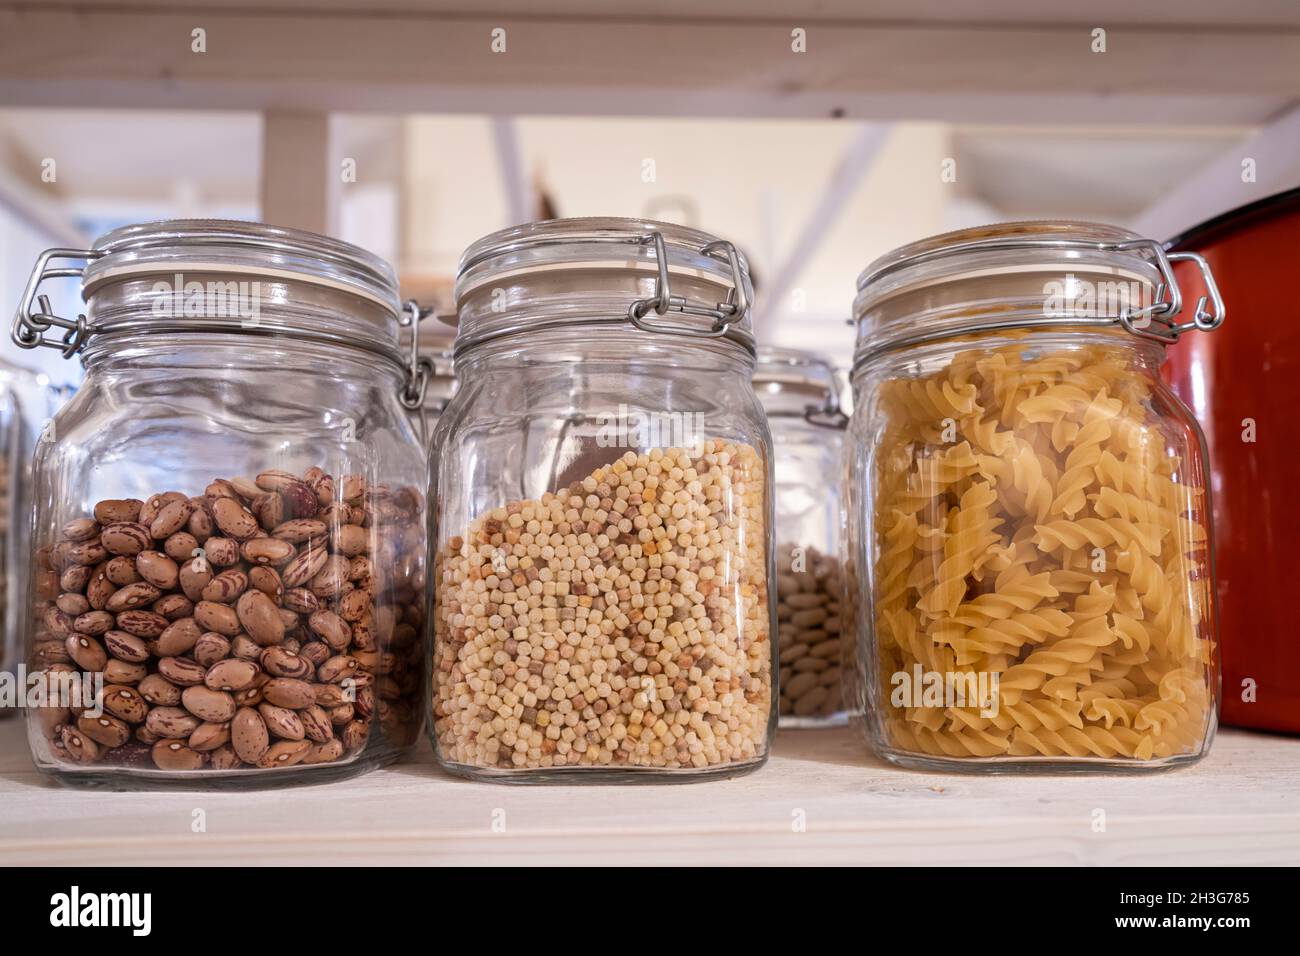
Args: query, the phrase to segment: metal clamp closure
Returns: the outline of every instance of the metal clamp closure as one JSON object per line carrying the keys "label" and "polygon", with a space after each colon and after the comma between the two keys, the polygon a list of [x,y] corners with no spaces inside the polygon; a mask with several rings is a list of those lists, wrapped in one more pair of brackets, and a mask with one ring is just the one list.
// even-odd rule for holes
{"label": "metal clamp closure", "polygon": [[832,368],[831,373],[832,384],[823,403],[819,405],[810,405],[805,408],[804,417],[811,425],[837,430],[844,430],[850,422],[850,417],[843,411],[840,401],[841,379],[839,371]]}
{"label": "metal clamp closure", "polygon": [[[1151,306],[1119,312],[1118,320],[1125,330],[1140,337],[1166,344],[1176,342],[1182,333],[1194,330],[1211,331],[1222,325],[1225,314],[1224,304],[1207,261],[1200,254],[1189,252],[1167,253],[1161,244],[1151,239],[1121,244],[1120,250],[1148,248],[1152,251],[1161,279],[1156,292],[1156,300]],[[1192,261],[1199,267],[1208,294],[1200,297],[1191,321],[1178,324],[1169,321],[1182,312],[1182,296],[1171,265],[1176,261]]]}
{"label": "metal clamp closure", "polygon": [[434,312],[433,307],[422,307],[414,298],[405,302],[399,326],[411,328],[411,341],[406,369],[407,377],[399,396],[401,403],[405,408],[414,410],[422,407],[429,380],[435,370],[433,359],[419,354],[419,323]]}
{"label": "metal clamp closure", "polygon": [[[45,250],[36,261],[14,318],[11,330],[11,338],[16,345],[25,349],[44,347],[59,349],[65,359],[72,357],[84,347],[91,334],[85,314],[79,314],[74,321],[54,314],[48,297],[38,292],[45,279],[60,278],[82,278],[87,264],[104,254],[98,251],[60,248]],[[78,266],[52,266],[54,260],[70,260],[83,262]],[[47,332],[56,327],[64,330],[62,337],[47,337]]]}
{"label": "metal clamp closure", "polygon": [[[706,338],[715,338],[725,335],[733,324],[743,321],[750,307],[743,285],[743,276],[739,263],[739,256],[733,244],[724,240],[714,241],[703,247],[700,253],[715,258],[723,258],[728,262],[732,272],[733,286],[725,301],[710,305],[688,300],[684,297],[673,295],[671,289],[666,248],[663,235],[657,231],[638,239],[638,245],[653,244],[658,273],[654,296],[631,302],[627,318],[639,329],[649,332],[677,334]],[[661,317],[670,311],[683,314],[709,317],[714,320],[712,327],[706,330],[664,322],[656,322],[644,318],[652,310]]]}

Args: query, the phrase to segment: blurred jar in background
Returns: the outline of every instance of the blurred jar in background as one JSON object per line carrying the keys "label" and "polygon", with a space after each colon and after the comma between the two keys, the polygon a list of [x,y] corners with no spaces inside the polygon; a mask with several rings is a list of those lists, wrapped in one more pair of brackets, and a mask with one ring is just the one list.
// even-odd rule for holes
{"label": "blurred jar in background", "polygon": [[761,347],[753,382],[768,419],[774,447],[780,725],[786,727],[816,727],[845,722],[841,684],[841,635],[852,631],[842,627],[840,553],[842,521],[839,486],[841,448],[847,419],[840,407],[840,387],[832,365],[824,358],[807,350]]}

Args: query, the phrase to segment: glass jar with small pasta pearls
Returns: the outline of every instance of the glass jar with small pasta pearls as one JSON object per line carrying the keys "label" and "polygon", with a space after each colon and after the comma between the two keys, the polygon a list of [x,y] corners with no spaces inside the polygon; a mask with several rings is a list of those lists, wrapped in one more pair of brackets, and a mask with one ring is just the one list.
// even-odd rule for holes
{"label": "glass jar with small pasta pearls", "polygon": [[751,382],[756,353],[748,314],[752,293],[746,260],[730,243],[682,226],[636,220],[576,219],[540,222],[490,235],[465,251],[456,280],[458,331],[454,353],[459,386],[438,424],[432,470],[436,529],[429,730],[437,758],[451,772],[507,782],[644,782],[728,776],[755,769],[766,760],[776,717],[772,669],[772,459],[769,432]]}
{"label": "glass jar with small pasta pearls", "polygon": [[[1006,223],[944,235],[906,246],[878,260],[859,277],[855,312],[858,331],[845,488],[850,540],[847,572],[857,608],[857,692],[872,745],[892,763],[922,768],[1006,771],[1164,768],[1195,761],[1206,753],[1215,730],[1218,675],[1205,444],[1194,418],[1158,377],[1166,346],[1185,333],[1215,329],[1225,312],[1205,262],[1193,254],[1168,255],[1158,244],[1116,227],[1076,222]],[[1186,311],[1170,265],[1173,259],[1190,259],[1203,271],[1210,293]]]}
{"label": "glass jar with small pasta pearls", "polygon": [[[399,338],[420,312],[400,305],[391,268],[361,249],[321,236],[245,222],[177,221],[126,227],[107,234],[86,250],[50,250],[39,259],[14,323],[13,340],[22,347],[52,346],[84,363],[85,382],[52,421],[34,459],[33,586],[25,621],[27,664],[39,693],[28,701],[29,742],[37,766],[61,783],[92,786],[238,787],[324,781],[390,762],[419,737],[427,589],[426,460],[405,413],[420,404],[421,370]],[[47,280],[78,275],[88,312],[73,319],[51,315],[38,291]]]}
{"label": "glass jar with small pasta pearls", "polygon": [[841,690],[841,643],[853,631],[842,626],[840,556],[842,519],[839,482],[843,433],[848,420],[840,407],[840,383],[830,362],[813,352],[762,346],[753,380],[772,434],[775,464],[775,514],[780,726],[785,727],[819,727],[843,723],[845,715]]}

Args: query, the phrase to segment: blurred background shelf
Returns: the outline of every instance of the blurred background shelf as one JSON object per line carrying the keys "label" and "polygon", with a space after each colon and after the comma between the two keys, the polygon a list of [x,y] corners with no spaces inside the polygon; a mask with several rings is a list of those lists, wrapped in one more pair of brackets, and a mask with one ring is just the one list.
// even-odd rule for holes
{"label": "blurred background shelf", "polygon": [[30,766],[19,720],[6,720],[0,730],[0,864],[453,864],[863,864],[868,863],[1261,865],[1300,862],[1300,740],[1223,731],[1207,759],[1192,768],[1156,775],[998,777],[926,774],[897,770],[869,757],[855,733],[849,729],[781,733],[768,766],[746,778],[698,785],[619,787],[515,787],[472,783],[449,777],[433,766],[426,743],[409,762],[339,784],[252,793],[103,793],[53,788]]}

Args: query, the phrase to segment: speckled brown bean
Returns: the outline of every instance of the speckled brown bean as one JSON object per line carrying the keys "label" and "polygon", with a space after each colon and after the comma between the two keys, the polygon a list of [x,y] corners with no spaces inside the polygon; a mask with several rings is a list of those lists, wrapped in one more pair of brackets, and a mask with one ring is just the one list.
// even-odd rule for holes
{"label": "speckled brown bean", "polygon": [[189,747],[198,752],[208,752],[213,751],[228,744],[231,737],[230,723],[226,722],[204,722],[189,736],[188,743]]}
{"label": "speckled brown bean", "polygon": [[100,532],[100,525],[96,520],[89,518],[81,518],[72,520],[65,524],[61,530],[61,537],[68,541],[79,542],[95,538]]}
{"label": "speckled brown bean", "polygon": [[241,548],[241,552],[245,560],[254,565],[263,565],[275,567],[281,566],[290,560],[296,553],[295,547],[289,542],[271,537],[265,538],[255,538],[245,541]]}
{"label": "speckled brown bean", "polygon": [[164,541],[163,550],[165,555],[180,564],[194,559],[199,556],[194,553],[200,548],[200,542],[195,536],[187,532],[177,532]]}
{"label": "speckled brown bean", "polygon": [[158,637],[156,650],[159,655],[168,657],[185,655],[191,651],[204,630],[194,617],[188,617],[170,623]]}
{"label": "speckled brown bean", "polygon": [[258,643],[264,646],[279,644],[285,637],[285,625],[274,602],[261,591],[251,590],[241,595],[236,605],[237,619],[247,633]]}
{"label": "speckled brown bean", "polygon": [[238,769],[243,764],[231,746],[227,744],[216,749],[209,754],[209,766],[212,770],[225,771]]}
{"label": "speckled brown bean", "polygon": [[302,723],[307,739],[317,742],[323,742],[333,738],[333,728],[328,714],[322,707],[311,705],[297,712]]}
{"label": "speckled brown bean", "polygon": [[202,550],[208,561],[216,568],[223,568],[233,566],[239,562],[239,545],[233,540],[226,537],[211,537],[204,543]]}
{"label": "speckled brown bean", "polygon": [[102,671],[109,657],[101,644],[92,637],[82,634],[76,634],[66,638],[66,648],[69,655],[76,664],[85,671],[95,672]]}
{"label": "speckled brown bean", "polygon": [[104,634],[103,640],[107,651],[119,660],[132,663],[142,663],[148,660],[149,652],[144,640],[140,638],[122,631],[110,630]]}
{"label": "speckled brown bean", "polygon": [[126,556],[116,556],[108,561],[104,566],[104,574],[111,583],[119,587],[138,582],[141,578],[138,572],[133,558]]}
{"label": "speckled brown bean", "polygon": [[161,739],[176,739],[187,738],[202,723],[201,719],[185,710],[177,707],[154,707],[149,711],[144,725]]}
{"label": "speckled brown bean", "polygon": [[123,522],[110,525],[101,533],[99,541],[107,552],[116,555],[132,557],[151,547],[152,541],[147,528],[137,522]]}
{"label": "speckled brown bean", "polygon": [[202,601],[229,604],[233,603],[249,586],[249,577],[244,571],[237,568],[230,568],[223,571],[211,580],[205,587],[200,596]]}
{"label": "speckled brown bean", "polygon": [[339,615],[329,610],[321,610],[311,614],[308,619],[308,627],[336,652],[346,649],[351,640],[351,627]]}
{"label": "speckled brown bean", "polygon": [[293,740],[302,740],[305,736],[305,729],[301,721],[293,710],[268,703],[263,703],[258,706],[258,711],[271,734],[279,738]]}
{"label": "speckled brown bean", "polygon": [[105,606],[105,611],[115,614],[149,604],[161,597],[161,592],[159,588],[145,581],[141,581],[123,586],[111,596]]}
{"label": "speckled brown bean", "polygon": [[312,744],[305,740],[280,740],[271,746],[263,757],[257,762],[257,766],[262,769],[273,769],[293,766],[300,762],[312,748]]}
{"label": "speckled brown bean", "polygon": [[111,499],[98,502],[93,509],[93,513],[97,522],[102,525],[134,522],[138,520],[143,502],[136,499]]}
{"label": "speckled brown bean", "polygon": [[275,706],[296,710],[311,706],[315,701],[315,695],[311,684],[301,680],[277,677],[269,680],[263,688],[263,694],[266,701]]}
{"label": "speckled brown bean", "polygon": [[210,630],[231,638],[241,632],[240,619],[235,610],[228,606],[209,601],[200,600],[195,607],[194,618],[203,630]]}
{"label": "speckled brown bean", "polygon": [[253,536],[259,529],[257,518],[236,499],[223,497],[212,501],[210,506],[214,521],[224,535],[237,540],[242,540]]}
{"label": "speckled brown bean", "polygon": [[238,757],[245,763],[256,764],[267,751],[270,745],[268,728],[258,711],[249,707],[241,707],[231,722],[231,746]]}
{"label": "speckled brown bean", "polygon": [[75,618],[72,625],[74,630],[79,634],[87,635],[93,637],[98,637],[105,634],[114,627],[115,620],[114,615],[105,609],[104,611],[88,611]]}
{"label": "speckled brown bean", "polygon": [[154,763],[160,769],[171,771],[179,771],[198,770],[204,766],[204,756],[178,740],[172,739],[161,739],[152,747],[151,755]]}
{"label": "speckled brown bean", "polygon": [[73,760],[83,763],[91,763],[98,759],[100,755],[99,745],[79,731],[71,726],[66,725],[62,728],[60,740],[64,749]]}
{"label": "speckled brown bean", "polygon": [[102,746],[112,749],[125,743],[131,738],[131,730],[127,723],[115,717],[104,715],[97,717],[84,715],[77,719],[77,727],[83,734]]}
{"label": "speckled brown bean", "polygon": [[207,668],[214,666],[228,657],[231,649],[231,641],[225,637],[215,632],[204,632],[196,641],[191,653],[197,663]]}
{"label": "speckled brown bean", "polygon": [[135,570],[143,580],[162,590],[172,590],[178,585],[179,568],[175,560],[162,552],[150,550],[141,552],[135,559]]}
{"label": "speckled brown bean", "polygon": [[258,665],[248,661],[231,658],[214,663],[205,674],[204,683],[210,689],[229,692],[242,690],[252,685],[258,675]]}
{"label": "speckled brown bean", "polygon": [[157,706],[176,706],[180,704],[182,696],[181,688],[169,681],[160,674],[152,674],[141,680],[138,688],[140,695],[150,704]]}
{"label": "speckled brown bean", "polygon": [[203,686],[191,686],[182,691],[182,705],[191,713],[205,721],[219,723],[229,721],[235,715],[236,705],[232,696],[228,693]]}
{"label": "speckled brown bean", "polygon": [[182,687],[195,686],[202,683],[205,675],[206,669],[193,660],[183,657],[164,657],[159,659],[157,667],[160,674],[172,683]]}
{"label": "speckled brown bean", "polygon": [[103,671],[105,683],[129,685],[139,683],[148,673],[146,664],[129,662],[116,659],[109,659],[106,664]]}
{"label": "speckled brown bean", "polygon": [[171,623],[168,619],[150,611],[136,610],[120,612],[116,619],[117,628],[139,637],[150,638],[159,636]]}
{"label": "speckled brown bean", "polygon": [[162,540],[186,527],[193,507],[188,499],[179,499],[168,502],[158,513],[150,525],[148,530],[152,538]]}
{"label": "speckled brown bean", "polygon": [[301,762],[305,764],[314,764],[330,762],[339,759],[344,753],[344,746],[342,742],[334,737],[322,742],[313,744],[304,755]]}
{"label": "speckled brown bean", "polygon": [[260,658],[261,666],[266,672],[274,677],[296,678],[300,680],[308,677],[312,674],[314,667],[309,660],[296,653],[279,646],[265,648]]}

